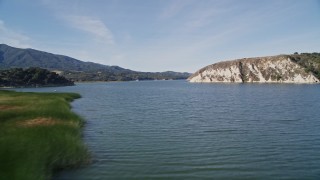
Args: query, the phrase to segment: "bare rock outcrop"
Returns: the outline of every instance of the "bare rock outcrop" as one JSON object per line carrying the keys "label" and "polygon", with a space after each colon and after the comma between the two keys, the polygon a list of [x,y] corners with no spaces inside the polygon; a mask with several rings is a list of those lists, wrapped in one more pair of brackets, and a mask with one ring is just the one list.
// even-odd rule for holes
{"label": "bare rock outcrop", "polygon": [[252,58],[247,58],[230,61],[226,61],[213,64],[205,67],[201,69],[189,77],[188,80],[190,82],[195,82],[212,83],[216,82],[227,83],[319,83],[319,79],[310,72],[306,71],[306,69],[292,60],[290,56],[284,55],[277,56],[260,57]]}

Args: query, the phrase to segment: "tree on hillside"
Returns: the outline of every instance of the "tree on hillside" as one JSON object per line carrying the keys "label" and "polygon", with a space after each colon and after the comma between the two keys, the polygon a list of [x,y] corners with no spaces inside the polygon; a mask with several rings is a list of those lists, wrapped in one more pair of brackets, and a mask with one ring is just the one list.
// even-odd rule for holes
{"label": "tree on hillside", "polygon": [[51,72],[45,69],[37,68],[34,67],[26,69],[18,68],[0,71],[0,87],[8,86],[15,87],[22,87],[26,86],[30,87],[43,86],[69,85],[73,85],[73,82],[53,72]]}

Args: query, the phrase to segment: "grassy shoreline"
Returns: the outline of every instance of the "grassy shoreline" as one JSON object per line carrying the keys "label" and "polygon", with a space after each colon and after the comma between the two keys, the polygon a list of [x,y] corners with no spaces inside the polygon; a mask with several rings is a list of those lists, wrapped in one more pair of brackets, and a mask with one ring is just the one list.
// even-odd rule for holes
{"label": "grassy shoreline", "polygon": [[28,93],[0,90],[0,177],[6,179],[50,179],[54,171],[60,169],[78,166],[88,161],[88,153],[86,148],[81,139],[81,129],[84,121],[77,115],[71,111],[71,105],[68,103],[77,98],[81,98],[79,94],[69,93]]}

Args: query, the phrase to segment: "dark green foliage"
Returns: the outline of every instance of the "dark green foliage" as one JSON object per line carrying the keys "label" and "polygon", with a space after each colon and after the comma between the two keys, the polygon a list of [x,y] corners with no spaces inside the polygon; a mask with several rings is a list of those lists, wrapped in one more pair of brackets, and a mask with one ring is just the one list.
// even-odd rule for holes
{"label": "dark green foliage", "polygon": [[64,72],[63,76],[64,76],[75,81],[130,81],[134,80],[177,79],[187,79],[191,75],[190,73],[164,72],[158,72],[154,73],[148,72],[140,72],[134,71],[127,69],[122,68],[118,66],[110,66],[89,62],[84,62],[67,56],[57,55],[32,49],[21,49],[8,46],[4,44],[0,44],[0,69],[19,68],[39,67],[51,70],[58,70]]}
{"label": "dark green foliage", "polygon": [[57,86],[73,85],[72,81],[68,80],[64,77],[60,76],[54,72],[51,72],[45,69],[37,68],[30,68],[23,70],[25,69],[19,68],[13,68],[15,69],[4,70],[0,71],[0,87],[27,87],[48,86]]}
{"label": "dark green foliage", "polygon": [[307,73],[308,72],[312,72],[319,80],[320,78],[320,53],[315,53],[316,52],[312,53],[305,53],[290,55],[289,57],[295,62],[304,67],[305,67]]}

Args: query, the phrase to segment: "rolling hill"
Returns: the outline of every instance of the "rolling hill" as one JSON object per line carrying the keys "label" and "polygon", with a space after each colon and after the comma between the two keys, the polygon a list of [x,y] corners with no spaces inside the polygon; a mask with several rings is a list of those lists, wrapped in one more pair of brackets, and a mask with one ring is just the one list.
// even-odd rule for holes
{"label": "rolling hill", "polygon": [[91,62],[86,62],[78,60],[74,58],[62,55],[58,55],[33,49],[24,49],[12,47],[4,44],[0,44],[0,69],[21,68],[38,67],[47,69],[53,71],[55,71],[69,79],[76,81],[119,81],[142,80],[169,79],[187,79],[190,74],[188,73],[182,73],[169,71],[165,72],[140,72],[127,69],[117,66],[109,66]]}

